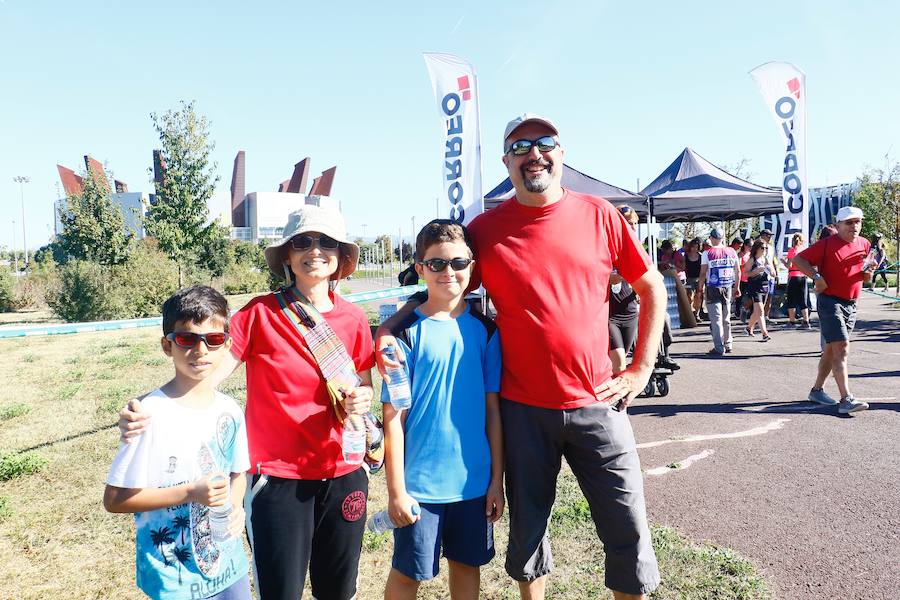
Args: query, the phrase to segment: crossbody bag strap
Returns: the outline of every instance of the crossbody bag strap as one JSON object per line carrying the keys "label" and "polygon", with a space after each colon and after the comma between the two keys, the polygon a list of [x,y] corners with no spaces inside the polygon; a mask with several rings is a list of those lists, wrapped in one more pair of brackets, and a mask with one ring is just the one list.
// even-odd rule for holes
{"label": "crossbody bag strap", "polygon": [[321,314],[303,295],[291,288],[281,288],[275,295],[284,314],[295,327],[315,360],[319,372],[326,384],[335,414],[342,423],[344,419],[340,407],[342,396],[341,389],[357,387],[361,381],[350,356],[340,339]]}

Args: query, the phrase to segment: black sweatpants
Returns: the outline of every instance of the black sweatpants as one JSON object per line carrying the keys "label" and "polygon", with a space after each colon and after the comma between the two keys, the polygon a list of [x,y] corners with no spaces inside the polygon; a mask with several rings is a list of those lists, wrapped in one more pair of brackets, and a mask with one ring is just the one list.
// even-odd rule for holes
{"label": "black sweatpants", "polygon": [[350,600],[356,595],[358,568],[366,517],[368,478],[362,467],[341,477],[323,480],[297,480],[254,474],[248,484],[248,494],[245,503],[248,534],[252,551],[257,592],[262,600],[298,600],[303,589],[308,568],[313,598],[319,600]]}

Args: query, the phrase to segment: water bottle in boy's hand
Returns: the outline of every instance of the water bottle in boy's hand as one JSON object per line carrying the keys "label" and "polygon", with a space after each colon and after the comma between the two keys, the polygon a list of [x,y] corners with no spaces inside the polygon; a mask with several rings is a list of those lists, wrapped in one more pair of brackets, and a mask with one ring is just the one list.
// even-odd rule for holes
{"label": "water bottle in boy's hand", "polygon": [[209,478],[211,482],[226,480],[227,498],[225,503],[219,506],[209,506],[209,511],[208,515],[211,535],[214,541],[219,542],[223,542],[231,539],[232,535],[229,529],[229,524],[232,511],[232,505],[230,493],[230,479],[223,474],[217,474]]}
{"label": "water bottle in boy's hand", "polygon": [[[391,382],[385,384],[388,388],[389,398],[392,405],[396,410],[408,409],[411,405],[411,392],[408,377],[404,368],[402,366],[398,368],[390,368],[385,370]],[[396,351],[393,346],[388,345],[382,351],[384,357],[392,361],[397,362],[397,358]]]}
{"label": "water bottle in boy's hand", "polygon": [[[388,513],[387,508],[375,514],[369,521],[367,527],[369,531],[375,534],[381,534],[396,528]],[[419,504],[414,501],[410,508],[411,513],[415,516],[419,516],[421,512]]]}

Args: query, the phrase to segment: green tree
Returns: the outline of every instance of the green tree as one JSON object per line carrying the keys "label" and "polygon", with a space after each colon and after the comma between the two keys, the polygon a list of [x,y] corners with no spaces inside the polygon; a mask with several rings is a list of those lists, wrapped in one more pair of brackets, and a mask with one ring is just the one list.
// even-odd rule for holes
{"label": "green tree", "polygon": [[13,293],[14,281],[9,269],[4,266],[0,266],[0,312],[6,312],[12,310],[13,300]]}
{"label": "green tree", "polygon": [[[407,263],[412,261],[413,250],[412,246],[409,242],[403,241],[402,244],[402,254],[403,262]],[[401,246],[399,245],[393,249],[393,256],[399,260],[401,258],[400,254]]]}
{"label": "green tree", "polygon": [[235,260],[234,250],[229,239],[229,233],[227,228],[215,223],[204,231],[204,238],[203,243],[198,252],[197,260],[199,265],[211,273],[215,277],[221,277],[229,267],[234,264]]}
{"label": "green tree", "polygon": [[[869,168],[859,179],[860,187],[853,200],[854,204],[864,211],[862,234],[871,239],[872,233],[879,232],[886,238],[892,239],[896,251],[894,261],[900,260],[900,163],[894,162],[886,154],[884,167],[879,169]],[[900,296],[900,276],[897,280],[897,292]]]}
{"label": "green tree", "polygon": [[83,178],[83,190],[81,194],[68,197],[64,207],[59,207],[59,217],[62,224],[62,231],[56,244],[59,250],[58,255],[64,261],[69,259],[93,261],[106,266],[122,264],[128,259],[129,245],[134,233],[127,231],[122,213],[112,200],[109,187],[95,181],[94,177],[88,171]]}
{"label": "green tree", "polygon": [[179,285],[183,284],[184,271],[188,264],[196,263],[206,247],[217,242],[219,224],[208,222],[208,203],[219,179],[215,172],[215,164],[209,161],[214,145],[209,139],[208,121],[196,113],[194,104],[182,101],[180,110],[168,111],[162,115],[152,113],[151,118],[160,140],[165,169],[161,182],[156,182],[156,201],[150,208],[144,222],[148,234],[156,239],[160,248],[179,266]]}
{"label": "green tree", "polygon": [[375,257],[377,261],[383,263],[390,260],[392,253],[391,237],[385,234],[377,237],[374,243],[376,251],[376,255]]}

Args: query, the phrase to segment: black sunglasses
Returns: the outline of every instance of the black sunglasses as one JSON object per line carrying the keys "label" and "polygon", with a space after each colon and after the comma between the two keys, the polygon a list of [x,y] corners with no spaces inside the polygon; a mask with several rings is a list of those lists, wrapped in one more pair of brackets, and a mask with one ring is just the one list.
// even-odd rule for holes
{"label": "black sunglasses", "polygon": [[511,152],[515,156],[527,155],[536,144],[539,151],[543,153],[550,152],[559,146],[558,141],[552,136],[544,136],[534,140],[521,139],[512,142],[507,149],[507,152]]}
{"label": "black sunglasses", "polygon": [[173,342],[178,346],[184,348],[193,348],[200,339],[211,349],[220,347],[225,344],[229,336],[226,332],[211,332],[202,334],[191,332],[173,332],[166,335],[165,338]]}
{"label": "black sunglasses", "polygon": [[301,234],[291,238],[290,243],[293,249],[298,250],[309,250],[312,246],[314,242],[317,242],[319,247],[324,250],[333,250],[339,248],[340,242],[324,234],[316,237],[305,234]]}
{"label": "black sunglasses", "polygon": [[433,272],[438,273],[442,272],[446,269],[448,265],[455,271],[460,271],[464,269],[474,262],[474,260],[470,258],[466,258],[458,257],[459,258],[447,259],[433,258],[419,262]]}

